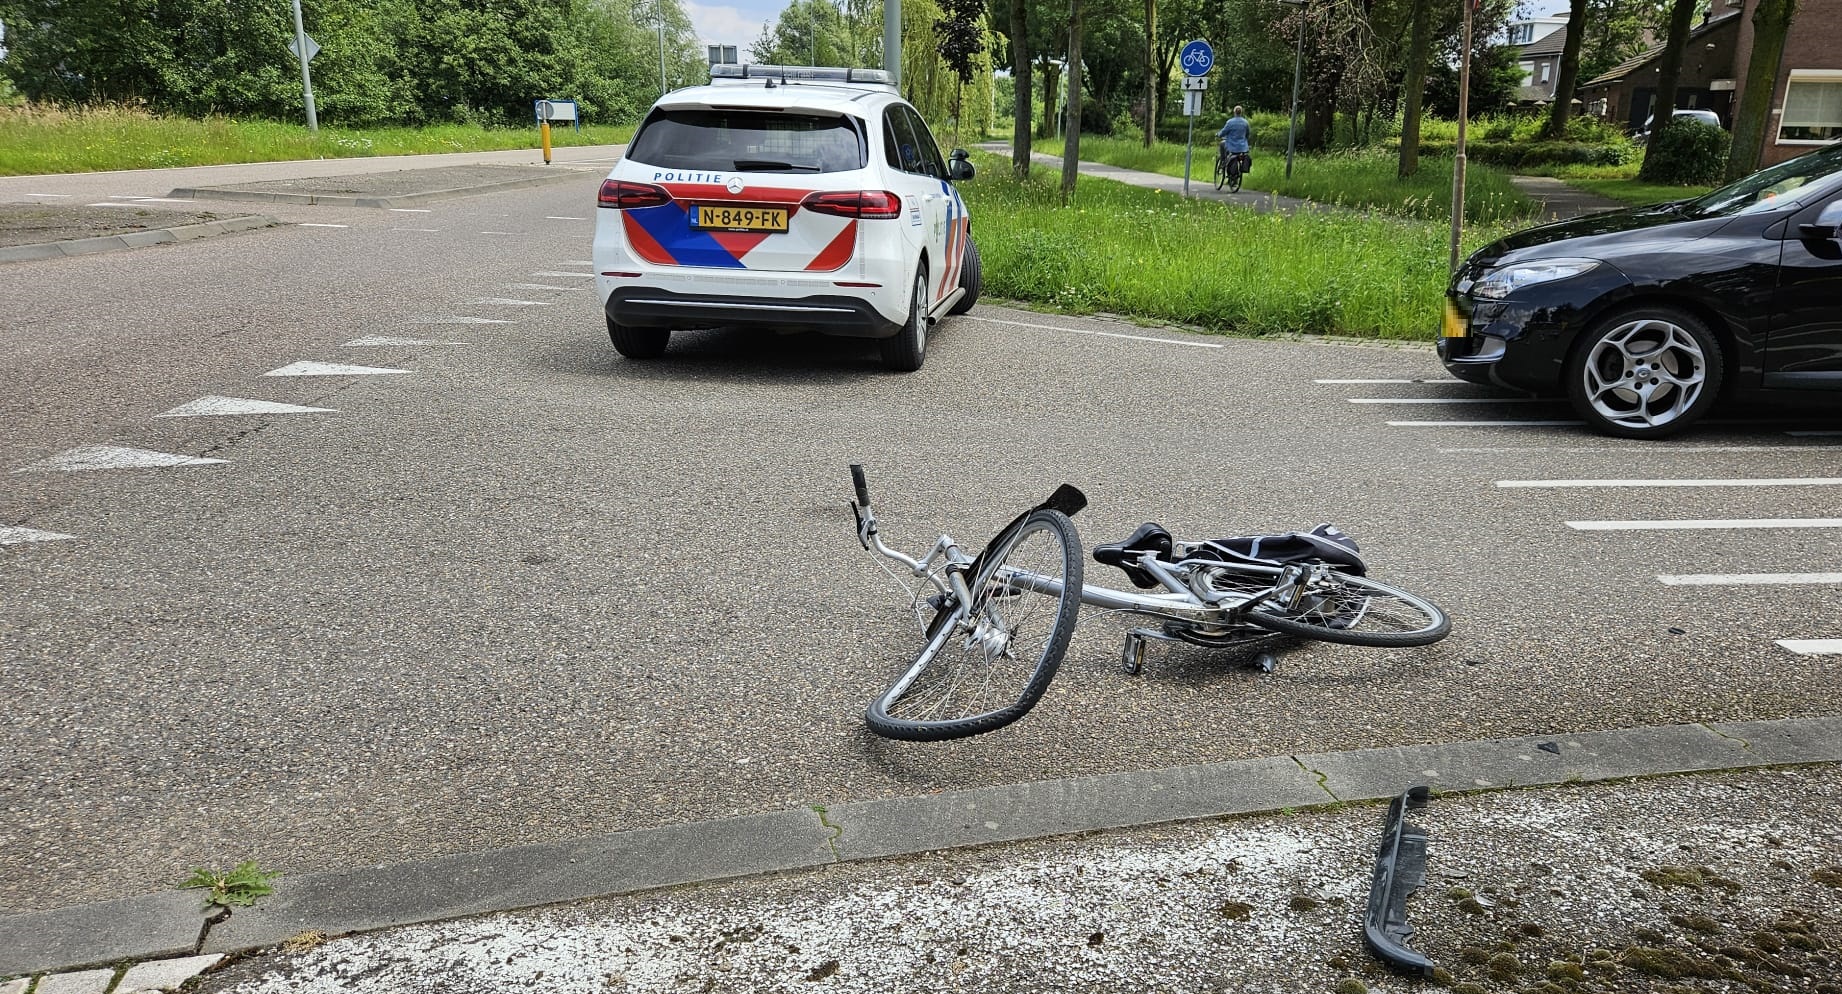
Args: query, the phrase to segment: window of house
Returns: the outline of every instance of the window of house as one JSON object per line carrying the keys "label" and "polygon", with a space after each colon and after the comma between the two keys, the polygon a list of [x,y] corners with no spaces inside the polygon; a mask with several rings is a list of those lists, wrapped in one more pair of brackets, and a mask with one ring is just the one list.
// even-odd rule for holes
{"label": "window of house", "polygon": [[1539,73],[1539,82],[1545,84],[1550,81],[1552,64],[1544,61],[1540,64]]}
{"label": "window of house", "polygon": [[1788,85],[1778,136],[1780,142],[1820,143],[1842,138],[1842,71],[1806,71],[1792,71]]}

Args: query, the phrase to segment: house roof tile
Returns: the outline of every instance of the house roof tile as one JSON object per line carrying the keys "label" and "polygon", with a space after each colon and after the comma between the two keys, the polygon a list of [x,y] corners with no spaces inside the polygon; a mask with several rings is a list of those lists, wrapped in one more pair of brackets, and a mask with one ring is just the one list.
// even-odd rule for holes
{"label": "house roof tile", "polygon": [[[1625,77],[1659,57],[1668,45],[1664,42],[1653,46],[1595,78],[1580,84],[1582,88],[1615,84],[1622,81]],[[1687,38],[1691,42],[1713,31],[1726,26],[1741,14],[1740,10],[1730,10],[1693,28]]]}

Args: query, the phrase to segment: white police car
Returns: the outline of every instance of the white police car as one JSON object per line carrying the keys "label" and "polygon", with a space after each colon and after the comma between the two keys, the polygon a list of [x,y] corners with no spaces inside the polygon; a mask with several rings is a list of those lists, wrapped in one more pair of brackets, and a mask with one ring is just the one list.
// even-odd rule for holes
{"label": "white police car", "polygon": [[880,339],[885,366],[906,372],[922,367],[931,322],[970,310],[980,291],[980,263],[965,204],[952,184],[974,174],[963,149],[944,160],[924,120],[897,92],[884,71],[840,68],[715,65],[711,84],[675,90],[656,102],[599,192],[593,259],[610,338],[620,354],[636,360],[662,355],[673,328],[729,326],[811,330],[831,335]]}

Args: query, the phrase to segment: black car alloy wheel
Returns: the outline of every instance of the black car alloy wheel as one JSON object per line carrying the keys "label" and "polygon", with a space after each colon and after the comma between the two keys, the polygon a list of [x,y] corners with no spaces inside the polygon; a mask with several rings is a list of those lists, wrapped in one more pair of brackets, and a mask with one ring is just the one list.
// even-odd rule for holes
{"label": "black car alloy wheel", "polygon": [[1718,395],[1723,373],[1723,358],[1719,342],[1700,320],[1684,311],[1669,307],[1644,307],[1616,312],[1597,322],[1579,341],[1568,364],[1567,385],[1574,409],[1596,431],[1629,438],[1660,438],[1682,431],[1704,415]]}

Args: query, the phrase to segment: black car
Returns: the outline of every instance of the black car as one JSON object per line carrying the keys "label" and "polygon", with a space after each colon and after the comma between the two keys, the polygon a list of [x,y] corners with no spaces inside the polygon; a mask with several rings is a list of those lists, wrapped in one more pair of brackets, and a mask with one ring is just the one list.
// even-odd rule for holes
{"label": "black car", "polygon": [[1580,416],[1600,432],[1634,438],[1659,438],[1678,432],[1701,418],[1719,398],[1830,403],[1842,396],[1842,143],[1776,165],[1694,200],[1594,215],[1525,230],[1480,249],[1453,276],[1438,354],[1454,376],[1542,395],[1566,395]]}

